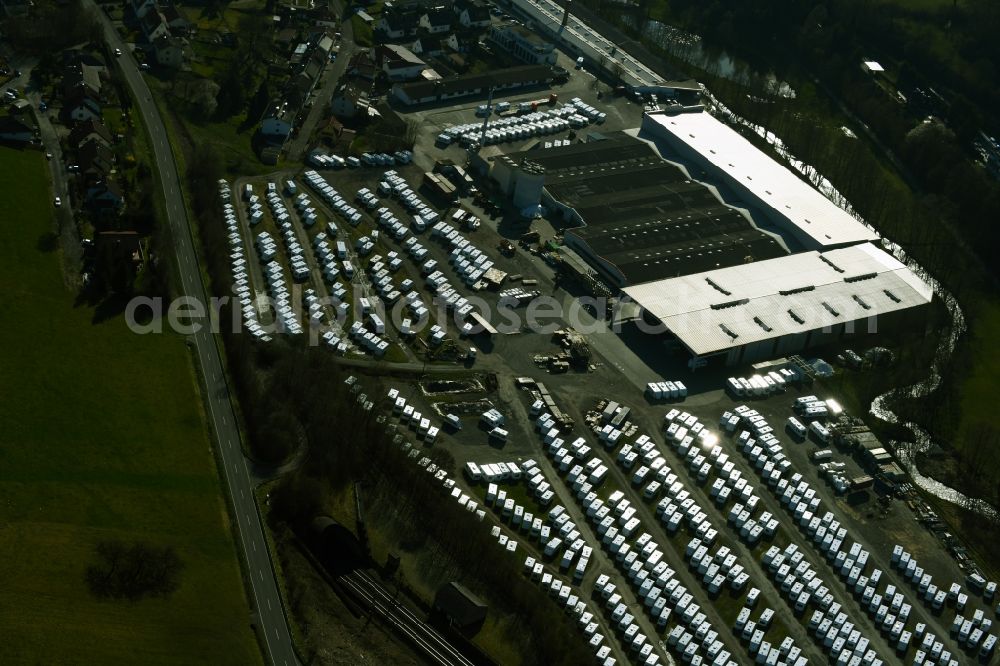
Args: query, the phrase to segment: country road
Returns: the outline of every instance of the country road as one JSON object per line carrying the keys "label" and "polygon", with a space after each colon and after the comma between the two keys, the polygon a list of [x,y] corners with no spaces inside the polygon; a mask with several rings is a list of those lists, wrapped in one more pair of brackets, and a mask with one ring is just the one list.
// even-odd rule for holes
{"label": "country road", "polygon": [[[292,666],[299,663],[295,654],[274,573],[263,525],[254,494],[254,483],[249,463],[243,454],[239,432],[218,348],[211,332],[203,327],[191,336],[196,350],[199,367],[205,387],[204,397],[223,471],[224,486],[230,498],[235,520],[237,540],[242,551],[245,577],[249,583],[256,624],[264,641],[268,660],[273,664]],[[177,166],[162,118],[143,77],[107,16],[90,0],[85,0],[101,21],[110,49],[120,48],[124,53],[118,60],[123,77],[132,92],[149,133],[164,196],[168,221],[174,243],[180,280],[177,286],[182,294],[207,302],[207,293],[200,269],[185,208]]]}

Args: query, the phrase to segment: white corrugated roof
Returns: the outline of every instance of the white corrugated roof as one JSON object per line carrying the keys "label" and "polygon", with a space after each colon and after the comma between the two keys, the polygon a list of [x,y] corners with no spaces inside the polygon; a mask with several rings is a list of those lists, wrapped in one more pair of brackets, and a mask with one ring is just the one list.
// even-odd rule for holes
{"label": "white corrugated roof", "polygon": [[645,124],[654,123],[671,135],[672,140],[680,142],[722,171],[736,183],[750,191],[759,201],[761,208],[766,212],[770,209],[819,246],[828,247],[877,239],[877,234],[828,199],[821,193],[784,166],[759,149],[733,129],[706,112],[673,114],[647,114]]}
{"label": "white corrugated roof", "polygon": [[932,300],[932,289],[910,270],[885,252],[868,243],[822,252],[814,251],[628,287],[623,290],[638,304],[661,321],[696,354],[702,355],[782,336],[806,332],[926,304]]}

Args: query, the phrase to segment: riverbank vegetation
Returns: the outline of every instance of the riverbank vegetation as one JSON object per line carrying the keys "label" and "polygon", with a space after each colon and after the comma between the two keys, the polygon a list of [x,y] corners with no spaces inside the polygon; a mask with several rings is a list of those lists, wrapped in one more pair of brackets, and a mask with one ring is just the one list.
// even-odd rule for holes
{"label": "riverbank vegetation", "polygon": [[[972,145],[980,130],[994,132],[998,129],[996,73],[1000,64],[1000,5],[984,1],[899,3],[891,0],[790,3],[778,0],[749,3],[727,0],[699,3],[688,0],[642,0],[629,11],[620,5],[587,0],[586,5],[664,59],[677,76],[690,76],[704,82],[716,99],[740,117],[779,136],[791,153],[827,177],[858,213],[901,247],[956,297],[965,312],[968,329],[943,372],[942,386],[929,397],[894,406],[902,417],[926,426],[956,469],[976,472],[954,474],[959,489],[997,504],[1000,500],[1000,468],[978,462],[1000,456],[1000,439],[990,396],[999,361],[989,345],[1000,333],[1000,298],[996,295],[999,264],[992,259],[1000,239],[1000,183],[978,163]],[[883,64],[885,72],[873,75],[860,65],[871,58]],[[748,130],[744,134],[765,149],[764,140]],[[683,29],[677,32],[650,19]],[[722,60],[726,67],[707,66]]]}

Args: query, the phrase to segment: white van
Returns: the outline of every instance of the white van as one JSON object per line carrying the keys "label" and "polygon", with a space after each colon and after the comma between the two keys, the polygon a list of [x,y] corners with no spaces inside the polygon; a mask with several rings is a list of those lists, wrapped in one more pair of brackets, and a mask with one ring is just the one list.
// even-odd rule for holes
{"label": "white van", "polygon": [[800,439],[804,439],[807,435],[807,429],[799,420],[794,417],[789,417],[786,422],[786,429],[794,436]]}

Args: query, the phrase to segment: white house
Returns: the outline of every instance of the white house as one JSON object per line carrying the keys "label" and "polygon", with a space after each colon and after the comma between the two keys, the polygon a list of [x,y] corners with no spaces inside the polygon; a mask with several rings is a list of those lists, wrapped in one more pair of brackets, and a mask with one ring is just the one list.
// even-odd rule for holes
{"label": "white house", "polygon": [[429,9],[422,14],[419,20],[419,26],[424,29],[430,34],[443,34],[450,31],[452,23],[455,18],[454,13],[444,6],[438,6]]}
{"label": "white house", "polygon": [[461,25],[466,28],[485,28],[491,25],[491,18],[488,6],[480,0],[460,0],[453,5],[453,10],[458,17]]}
{"label": "white house", "polygon": [[426,63],[404,46],[389,44],[378,47],[378,57],[381,62],[381,68],[390,81],[404,81],[419,78],[422,71],[427,68]]}
{"label": "white house", "polygon": [[388,10],[383,11],[382,15],[375,27],[376,31],[381,32],[387,39],[400,39],[415,35],[419,24],[419,17],[416,12],[412,11]]}
{"label": "white house", "polygon": [[162,13],[155,9],[146,12],[140,19],[140,25],[143,33],[149,43],[153,43],[162,36],[168,36],[170,32],[167,22]]}

